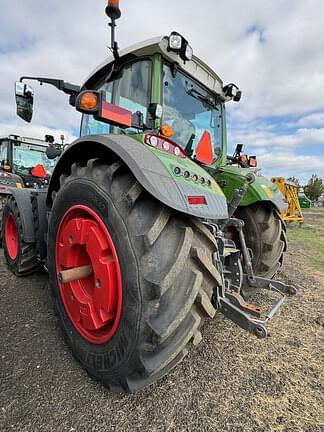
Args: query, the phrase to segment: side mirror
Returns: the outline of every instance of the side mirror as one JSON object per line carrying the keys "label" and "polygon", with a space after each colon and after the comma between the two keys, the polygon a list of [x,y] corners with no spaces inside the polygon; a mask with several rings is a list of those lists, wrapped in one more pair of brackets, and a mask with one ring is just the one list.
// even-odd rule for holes
{"label": "side mirror", "polygon": [[31,122],[33,114],[33,108],[34,92],[32,88],[26,84],[21,82],[15,82],[15,92],[17,111],[17,115],[27,122]]}
{"label": "side mirror", "polygon": [[46,149],[46,154],[49,160],[50,159],[54,159],[60,156],[62,152],[62,150],[58,148],[54,145],[49,145]]}

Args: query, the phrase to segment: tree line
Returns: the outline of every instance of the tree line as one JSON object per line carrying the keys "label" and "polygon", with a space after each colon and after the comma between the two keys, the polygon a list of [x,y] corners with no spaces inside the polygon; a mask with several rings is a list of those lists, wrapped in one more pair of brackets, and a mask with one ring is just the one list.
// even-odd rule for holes
{"label": "tree line", "polygon": [[293,176],[286,179],[294,183],[299,187],[303,187],[304,192],[307,197],[313,201],[317,201],[319,197],[323,194],[324,194],[324,180],[316,175],[314,173],[308,181],[306,185],[302,186],[297,178]]}

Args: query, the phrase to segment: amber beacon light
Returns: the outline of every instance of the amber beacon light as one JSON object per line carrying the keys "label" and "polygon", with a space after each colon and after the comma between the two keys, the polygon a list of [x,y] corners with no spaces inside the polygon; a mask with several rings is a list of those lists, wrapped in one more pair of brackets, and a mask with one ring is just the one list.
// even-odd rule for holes
{"label": "amber beacon light", "polygon": [[114,20],[120,18],[121,14],[121,12],[119,6],[119,0],[108,0],[106,8],[106,13],[108,16],[109,17]]}

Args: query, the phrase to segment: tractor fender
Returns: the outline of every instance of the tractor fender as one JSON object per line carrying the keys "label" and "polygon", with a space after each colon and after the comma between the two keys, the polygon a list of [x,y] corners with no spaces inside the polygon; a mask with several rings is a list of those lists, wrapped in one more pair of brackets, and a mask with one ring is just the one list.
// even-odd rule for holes
{"label": "tractor fender", "polygon": [[[262,176],[257,175],[255,181],[250,184],[239,206],[247,206],[257,202],[264,201],[271,202],[272,206],[280,212],[287,209],[288,205],[283,195],[275,184],[266,178]],[[245,168],[241,168],[230,166],[222,167],[221,173],[217,177],[218,182],[223,186],[223,189],[228,201],[230,201],[233,195],[235,189],[240,188],[244,182],[244,178],[248,172],[254,172],[256,169]]]}
{"label": "tractor fender", "polygon": [[31,197],[32,189],[22,188],[23,189],[11,188],[8,191],[8,195],[12,195],[14,198],[17,204],[20,216],[22,223],[23,231],[22,235],[23,239],[26,243],[31,243],[35,242],[35,234],[33,212],[32,208]]}
{"label": "tractor fender", "polygon": [[[70,173],[72,163],[77,162],[86,163],[88,159],[103,158],[109,161],[113,154],[117,155],[128,167],[134,176],[144,189],[159,201],[176,210],[193,216],[212,219],[228,219],[228,214],[226,198],[220,188],[214,180],[207,172],[202,171],[207,179],[211,179],[213,186],[209,187],[196,186],[194,182],[176,178],[171,172],[166,162],[164,163],[149,147],[128,136],[122,135],[92,135],[78,139],[67,148],[58,161],[51,178],[48,191],[47,204],[50,208],[52,204],[52,192],[58,190],[60,186],[59,180],[61,175]],[[189,205],[188,196],[202,196],[206,197],[206,203],[199,205]],[[202,170],[199,166],[189,159],[187,163],[195,169]],[[170,156],[172,163],[177,163],[178,158]]]}

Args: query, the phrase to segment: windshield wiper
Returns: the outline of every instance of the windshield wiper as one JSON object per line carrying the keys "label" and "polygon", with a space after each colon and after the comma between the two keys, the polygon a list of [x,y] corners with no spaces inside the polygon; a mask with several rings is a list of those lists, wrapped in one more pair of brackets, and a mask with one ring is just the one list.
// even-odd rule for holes
{"label": "windshield wiper", "polygon": [[185,91],[187,94],[195,98],[196,99],[201,101],[211,107],[215,109],[217,109],[216,103],[213,99],[213,98],[207,95],[204,95],[198,91],[193,88],[190,89]]}

